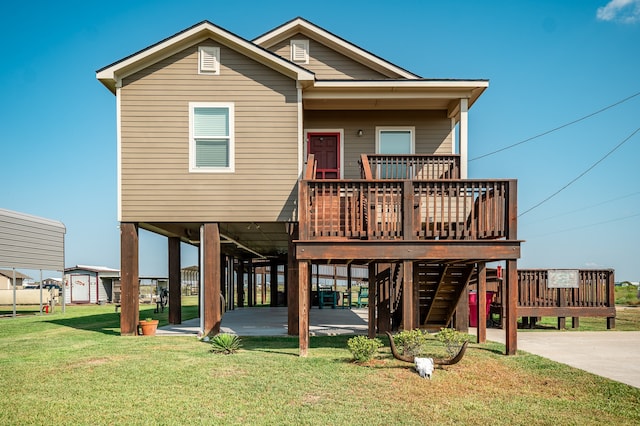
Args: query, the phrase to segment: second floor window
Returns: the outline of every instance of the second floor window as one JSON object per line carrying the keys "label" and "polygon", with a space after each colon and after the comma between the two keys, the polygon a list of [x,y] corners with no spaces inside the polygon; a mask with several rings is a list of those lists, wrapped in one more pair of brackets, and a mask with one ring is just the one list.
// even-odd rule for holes
{"label": "second floor window", "polygon": [[190,112],[190,172],[234,172],[234,107],[233,103],[189,103]]}

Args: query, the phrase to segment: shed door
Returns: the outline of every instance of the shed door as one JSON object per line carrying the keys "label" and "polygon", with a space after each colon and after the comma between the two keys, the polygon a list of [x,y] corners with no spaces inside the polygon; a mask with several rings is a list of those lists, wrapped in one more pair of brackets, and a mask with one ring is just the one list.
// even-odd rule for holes
{"label": "shed door", "polygon": [[316,175],[316,179],[340,179],[340,168],[339,170],[340,160],[339,156],[340,150],[340,133],[308,133],[308,154],[314,154],[317,162]]}
{"label": "shed door", "polygon": [[90,300],[90,275],[71,275],[71,303],[88,303]]}

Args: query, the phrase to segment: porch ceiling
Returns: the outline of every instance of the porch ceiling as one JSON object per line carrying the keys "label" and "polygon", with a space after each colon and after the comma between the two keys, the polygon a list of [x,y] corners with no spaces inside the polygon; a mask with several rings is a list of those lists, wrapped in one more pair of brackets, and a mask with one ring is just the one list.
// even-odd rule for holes
{"label": "porch ceiling", "polygon": [[303,105],[305,109],[314,110],[400,110],[404,109],[431,110],[448,110],[450,115],[457,110],[460,99],[469,99],[469,108],[488,86],[488,81],[451,81],[399,80],[385,80],[381,81],[320,81],[303,92]]}
{"label": "porch ceiling", "polygon": [[[288,249],[288,237],[286,224],[277,222],[224,222],[219,224],[220,229],[222,249],[223,253],[243,258],[264,258],[286,257]],[[200,242],[200,229],[201,223],[159,223],[140,223],[140,228],[168,237],[177,237],[186,243],[198,246]]]}

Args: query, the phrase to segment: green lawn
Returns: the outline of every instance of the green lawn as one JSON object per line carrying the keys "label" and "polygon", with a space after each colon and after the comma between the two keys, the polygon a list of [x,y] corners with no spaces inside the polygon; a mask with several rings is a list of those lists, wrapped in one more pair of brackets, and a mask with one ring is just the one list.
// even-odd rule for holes
{"label": "green lawn", "polygon": [[[497,344],[471,345],[461,363],[436,371],[432,380],[421,379],[408,365],[394,360],[385,346],[374,361],[364,366],[352,363],[346,344],[347,337],[312,337],[308,358],[299,358],[297,338],[244,338],[242,351],[228,356],[211,354],[207,345],[192,337],[119,337],[119,316],[111,306],[68,306],[65,314],[58,309],[54,314],[0,319],[0,418],[1,425],[56,424],[167,424],[242,424],[399,425],[450,424],[561,425],[640,424],[640,390],[523,352],[513,357],[504,356],[504,346]],[[166,321],[166,314],[153,314],[153,307],[141,306],[141,317],[151,316]],[[185,319],[195,314],[195,307],[189,306],[182,315]]]}

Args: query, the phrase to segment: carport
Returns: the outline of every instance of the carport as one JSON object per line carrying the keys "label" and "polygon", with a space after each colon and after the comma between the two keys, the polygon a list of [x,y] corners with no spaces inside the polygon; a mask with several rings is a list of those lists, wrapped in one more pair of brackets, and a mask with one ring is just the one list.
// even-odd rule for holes
{"label": "carport", "polygon": [[[40,282],[42,282],[42,270],[61,272],[61,282],[64,282],[64,239],[66,228],[62,222],[4,209],[0,209],[0,268],[5,268],[13,271],[12,289],[3,291],[12,291],[13,309],[13,317],[16,316],[17,295],[18,291],[15,278],[17,269],[25,269],[40,270]],[[65,310],[65,287],[62,285],[62,309]],[[40,307],[42,312],[42,288],[40,288]]]}

